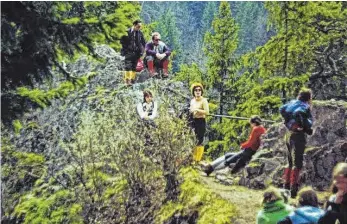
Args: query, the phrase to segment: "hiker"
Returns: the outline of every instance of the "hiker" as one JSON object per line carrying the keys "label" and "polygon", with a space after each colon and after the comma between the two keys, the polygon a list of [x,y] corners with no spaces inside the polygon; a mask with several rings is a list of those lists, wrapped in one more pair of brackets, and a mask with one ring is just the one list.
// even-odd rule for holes
{"label": "hiker", "polygon": [[167,78],[168,76],[168,72],[169,56],[171,55],[171,51],[164,42],[161,41],[161,36],[158,32],[154,32],[152,35],[152,41],[148,42],[145,47],[146,53],[146,57],[147,65],[150,75],[150,77],[152,77],[159,74],[155,71],[155,67],[158,68],[162,68],[163,70],[163,78]]}
{"label": "hiker", "polygon": [[228,153],[221,157],[215,160],[210,164],[205,167],[204,171],[208,177],[214,170],[224,169],[224,168],[232,163],[236,163],[231,172],[233,174],[238,172],[242,168],[249,162],[260,146],[261,140],[261,136],[267,131],[262,125],[262,121],[260,117],[256,115],[254,115],[250,118],[249,123],[251,124],[252,130],[249,137],[247,141],[241,144],[241,151],[237,153]]}
{"label": "hiker", "polygon": [[262,209],[258,212],[257,217],[257,219],[256,223],[259,224],[277,224],[277,222],[281,220],[293,211],[293,207],[292,207],[284,202],[284,198],[281,195],[279,190],[273,187],[269,187],[264,193],[263,195],[262,204]]}
{"label": "hiker", "polygon": [[329,199],[325,206],[326,213],[324,215],[319,221],[318,223],[323,224],[330,224],[341,223],[339,224],[347,223],[347,163],[341,162],[336,165],[333,172],[333,179],[332,183],[331,188],[333,195]]}
{"label": "hiker", "polygon": [[280,112],[285,121],[284,121],[286,126],[288,130],[285,136],[286,144],[288,150],[287,152],[288,166],[284,170],[283,178],[284,182],[284,188],[291,191],[291,197],[294,198],[296,197],[299,185],[299,177],[300,171],[303,166],[303,156],[306,145],[306,134],[311,135],[313,131],[312,130],[312,121],[313,123],[311,112],[312,94],[311,90],[307,89],[302,89],[299,93],[297,100],[293,100],[288,103],[284,105],[280,108]]}
{"label": "hiker", "polygon": [[320,217],[324,214],[323,210],[319,208],[318,199],[316,192],[310,187],[306,187],[302,189],[301,189],[298,194],[298,208],[297,208],[293,211],[286,217],[277,224],[306,224],[308,223],[313,224],[317,224]]}
{"label": "hiker", "polygon": [[193,151],[193,161],[196,162],[200,162],[202,158],[204,150],[203,141],[204,141],[204,137],[206,130],[206,117],[209,113],[209,107],[207,99],[202,96],[204,91],[203,86],[201,83],[193,83],[191,87],[191,91],[193,96],[193,98],[190,103],[190,112],[193,116],[193,119],[192,126],[194,130],[196,136],[197,142],[197,144]]}
{"label": "hiker", "polygon": [[156,125],[154,121],[158,114],[157,113],[158,107],[157,103],[153,99],[153,94],[148,90],[144,90],[143,93],[143,102],[139,103],[137,106],[137,111],[139,115],[141,120],[143,121],[146,128],[145,139],[146,137],[146,145],[150,144],[152,141],[150,137],[150,133],[148,133],[150,128],[156,128]]}
{"label": "hiker", "polygon": [[125,73],[124,77],[125,83],[128,86],[132,85],[135,81],[136,75],[136,69],[137,63],[141,56],[143,55],[145,47],[146,41],[145,41],[143,33],[141,31],[142,24],[140,20],[135,20],[132,27],[127,30],[127,35],[123,36],[120,41],[122,45],[121,53],[125,58]]}

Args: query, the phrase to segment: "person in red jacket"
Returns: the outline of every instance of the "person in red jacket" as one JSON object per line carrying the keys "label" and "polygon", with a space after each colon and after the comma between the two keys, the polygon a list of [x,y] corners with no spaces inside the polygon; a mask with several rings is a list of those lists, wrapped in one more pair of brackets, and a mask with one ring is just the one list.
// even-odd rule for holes
{"label": "person in red jacket", "polygon": [[210,164],[205,167],[204,171],[208,177],[211,173],[215,170],[223,169],[224,168],[232,163],[236,163],[231,172],[233,174],[238,172],[242,168],[249,162],[260,146],[261,141],[260,136],[266,133],[266,129],[262,125],[262,121],[260,117],[255,115],[250,118],[250,123],[252,127],[252,130],[249,137],[247,141],[241,144],[241,151],[238,153],[228,153],[221,157],[215,160]]}

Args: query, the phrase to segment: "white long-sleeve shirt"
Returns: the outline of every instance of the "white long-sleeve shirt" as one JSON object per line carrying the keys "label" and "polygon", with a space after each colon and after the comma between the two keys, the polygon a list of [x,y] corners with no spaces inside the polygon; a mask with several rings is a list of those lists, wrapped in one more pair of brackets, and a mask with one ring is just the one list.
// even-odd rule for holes
{"label": "white long-sleeve shirt", "polygon": [[141,119],[144,119],[146,114],[147,114],[149,119],[152,120],[154,120],[157,116],[157,108],[158,110],[157,102],[153,102],[153,101],[149,103],[145,102],[139,103],[137,106],[137,111]]}

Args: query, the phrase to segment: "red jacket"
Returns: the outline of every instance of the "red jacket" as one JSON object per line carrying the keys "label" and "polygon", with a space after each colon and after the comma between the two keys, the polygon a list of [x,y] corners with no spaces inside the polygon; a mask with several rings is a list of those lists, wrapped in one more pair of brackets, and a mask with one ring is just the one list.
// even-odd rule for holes
{"label": "red jacket", "polygon": [[266,133],[266,129],[262,126],[260,125],[253,127],[253,128],[247,141],[241,144],[241,148],[245,149],[246,148],[250,148],[256,151],[260,146],[260,138],[262,134]]}

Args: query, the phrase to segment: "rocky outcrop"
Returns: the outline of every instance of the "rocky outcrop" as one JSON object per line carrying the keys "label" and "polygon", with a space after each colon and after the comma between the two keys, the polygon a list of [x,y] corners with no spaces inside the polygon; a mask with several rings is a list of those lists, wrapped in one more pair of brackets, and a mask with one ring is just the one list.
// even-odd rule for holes
{"label": "rocky outcrop", "polygon": [[[312,112],[314,119],[313,134],[307,137],[307,145],[304,157],[304,167],[301,174],[301,181],[303,185],[309,185],[321,190],[329,188],[333,168],[338,162],[347,161],[347,133],[346,129],[347,105],[345,102],[337,101],[315,101]],[[263,142],[262,146],[249,164],[237,175],[231,176],[229,171],[221,171],[217,172],[216,178],[222,182],[228,184],[237,183],[241,185],[256,189],[261,189],[266,187],[270,184],[280,186],[282,182],[281,178],[286,161],[286,152],[287,150],[284,139],[286,129],[283,124],[275,124],[270,127],[267,134],[263,138]]]}

